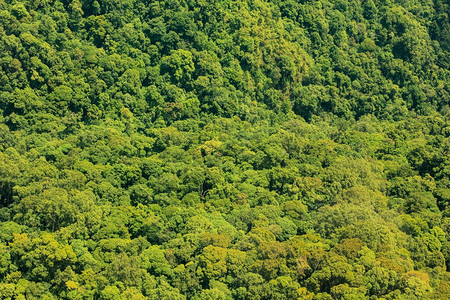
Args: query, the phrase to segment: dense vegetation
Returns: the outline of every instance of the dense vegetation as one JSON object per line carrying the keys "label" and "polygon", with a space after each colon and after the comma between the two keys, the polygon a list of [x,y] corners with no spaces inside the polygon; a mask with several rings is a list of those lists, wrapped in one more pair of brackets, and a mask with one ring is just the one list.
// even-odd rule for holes
{"label": "dense vegetation", "polygon": [[450,43],[449,6],[446,0],[72,0],[0,0],[0,299],[253,299],[448,299],[450,295],[450,76]]}

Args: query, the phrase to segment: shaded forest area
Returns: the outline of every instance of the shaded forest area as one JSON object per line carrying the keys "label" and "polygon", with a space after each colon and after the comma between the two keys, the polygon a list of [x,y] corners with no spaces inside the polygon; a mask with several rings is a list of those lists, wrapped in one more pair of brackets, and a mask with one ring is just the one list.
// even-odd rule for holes
{"label": "shaded forest area", "polygon": [[450,295],[450,43],[449,6],[446,0],[96,0],[0,0],[0,299],[70,299],[255,300],[448,299]]}

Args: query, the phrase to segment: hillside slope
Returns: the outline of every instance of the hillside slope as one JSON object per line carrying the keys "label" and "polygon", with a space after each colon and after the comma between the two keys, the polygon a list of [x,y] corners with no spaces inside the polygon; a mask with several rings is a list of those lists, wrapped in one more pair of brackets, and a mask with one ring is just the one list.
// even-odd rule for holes
{"label": "hillside slope", "polygon": [[450,51],[449,5],[445,1],[311,0],[234,1],[176,0],[48,0],[32,1],[0,0],[0,299],[446,299],[450,297]]}

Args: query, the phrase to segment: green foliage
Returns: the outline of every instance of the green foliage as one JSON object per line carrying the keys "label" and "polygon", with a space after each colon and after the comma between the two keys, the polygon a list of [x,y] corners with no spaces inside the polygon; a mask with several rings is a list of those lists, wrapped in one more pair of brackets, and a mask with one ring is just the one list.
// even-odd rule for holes
{"label": "green foliage", "polygon": [[449,6],[443,1],[258,0],[202,1],[82,0],[0,1],[0,299],[224,299],[449,299],[450,235],[450,163]]}

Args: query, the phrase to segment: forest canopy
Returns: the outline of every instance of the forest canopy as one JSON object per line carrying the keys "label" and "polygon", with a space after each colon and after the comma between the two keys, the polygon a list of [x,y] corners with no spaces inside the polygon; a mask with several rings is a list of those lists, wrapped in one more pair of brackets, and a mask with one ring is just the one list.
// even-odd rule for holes
{"label": "forest canopy", "polygon": [[449,299],[450,293],[450,14],[448,1],[351,0],[0,0],[0,299],[156,299],[179,300],[360,299]]}

